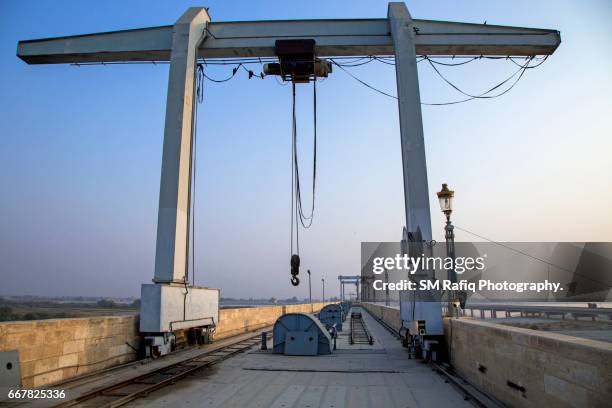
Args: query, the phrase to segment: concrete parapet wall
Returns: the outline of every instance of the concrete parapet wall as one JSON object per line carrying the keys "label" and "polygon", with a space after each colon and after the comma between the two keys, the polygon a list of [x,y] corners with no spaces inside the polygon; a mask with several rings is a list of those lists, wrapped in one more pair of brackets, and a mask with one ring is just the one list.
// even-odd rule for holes
{"label": "concrete parapet wall", "polygon": [[[23,388],[38,387],[58,382],[76,376],[132,361],[139,357],[136,351],[141,345],[142,340],[138,331],[139,315],[119,316],[9,322],[0,322],[0,351],[18,350]],[[326,303],[306,304],[221,310],[215,338],[220,339],[254,331],[272,325],[281,314],[298,312],[307,313],[318,312]]]}
{"label": "concrete parapet wall", "polygon": [[451,354],[451,362],[458,373],[486,393],[493,396],[508,406],[517,407],[609,407],[612,400],[612,344],[588,339],[578,338],[560,334],[514,327],[465,318],[445,319],[445,333]]}
{"label": "concrete parapet wall", "polygon": [[400,329],[402,324],[400,316],[400,310],[382,305],[370,303],[361,303],[361,307],[362,306],[371,314],[377,318],[382,320],[390,326],[394,328],[396,331]]}
{"label": "concrete parapet wall", "polygon": [[69,319],[57,319],[0,323],[0,351],[17,350],[19,354],[20,366],[23,388],[31,388],[57,382],[72,377],[134,360],[138,355],[132,347],[138,349],[141,339],[138,334],[138,315],[129,316],[97,317]]}
{"label": "concrete parapet wall", "polygon": [[215,339],[220,339],[245,333],[273,325],[276,320],[282,315],[288,313],[312,313],[317,312],[328,303],[318,302],[320,303],[276,306],[248,308],[224,309],[220,310],[220,314],[219,321],[215,335]]}

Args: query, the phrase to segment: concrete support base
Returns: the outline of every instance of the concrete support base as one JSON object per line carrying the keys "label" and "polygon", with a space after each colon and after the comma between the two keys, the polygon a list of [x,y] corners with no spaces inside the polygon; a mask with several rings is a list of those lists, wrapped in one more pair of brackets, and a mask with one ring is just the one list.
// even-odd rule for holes
{"label": "concrete support base", "polygon": [[162,333],[219,323],[219,290],[199,287],[187,287],[183,285],[167,284],[142,284],[141,289],[140,329],[141,333]]}

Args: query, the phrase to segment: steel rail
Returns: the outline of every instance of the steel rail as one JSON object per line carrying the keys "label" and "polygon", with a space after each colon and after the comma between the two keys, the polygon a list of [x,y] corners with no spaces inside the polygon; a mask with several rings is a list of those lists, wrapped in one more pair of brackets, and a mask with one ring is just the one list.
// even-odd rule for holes
{"label": "steel rail", "polygon": [[[198,370],[211,366],[251,348],[258,343],[261,336],[261,332],[253,336],[231,343],[225,346],[202,353],[137,376],[106,386],[98,388],[77,397],[54,406],[56,408],[72,407],[87,402],[87,406],[95,406],[108,408],[122,406],[134,400],[147,395],[154,391],[174,383]],[[142,389],[121,391],[122,388],[132,387],[142,385]],[[99,405],[95,404],[96,397],[104,399]],[[110,402],[106,399],[114,397],[118,398]]]}
{"label": "steel rail", "polygon": [[373,338],[369,332],[366,325],[361,316],[361,312],[351,312],[350,333],[350,344],[373,344]]}

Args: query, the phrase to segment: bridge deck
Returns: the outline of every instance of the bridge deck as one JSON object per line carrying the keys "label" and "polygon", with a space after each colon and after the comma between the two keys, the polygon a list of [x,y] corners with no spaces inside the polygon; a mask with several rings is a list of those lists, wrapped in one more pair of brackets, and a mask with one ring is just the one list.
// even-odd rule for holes
{"label": "bridge deck", "polygon": [[[155,407],[176,406],[233,407],[334,407],[436,407],[444,406],[463,407],[472,406],[460,392],[444,381],[444,377],[433,371],[430,366],[408,358],[407,352],[395,338],[367,313],[363,311],[363,317],[375,340],[373,345],[350,345],[348,341],[348,330],[342,332],[338,341],[338,349],[330,356],[304,357],[277,355],[254,348],[249,352],[239,355],[134,402],[129,406],[151,406]],[[347,329],[351,326],[348,318],[344,325]]]}

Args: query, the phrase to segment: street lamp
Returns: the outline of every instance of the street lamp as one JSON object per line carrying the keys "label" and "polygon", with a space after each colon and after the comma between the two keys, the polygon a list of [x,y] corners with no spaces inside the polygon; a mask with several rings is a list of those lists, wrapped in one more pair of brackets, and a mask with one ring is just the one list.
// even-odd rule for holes
{"label": "street lamp", "polygon": [[441,190],[437,194],[442,212],[446,215],[445,235],[447,255],[452,261],[453,269],[448,271],[448,279],[452,282],[456,282],[456,275],[454,271],[455,256],[454,237],[454,228],[451,222],[450,218],[452,211],[452,204],[455,192],[448,189],[448,185],[444,183]]}
{"label": "street lamp", "polygon": [[[448,185],[444,183],[441,190],[437,194],[441,210],[446,216],[445,234],[447,258],[452,259],[452,269],[447,270],[447,277],[450,282],[456,282],[455,264],[454,229],[450,219],[452,211],[452,204],[454,196],[454,191],[448,189]],[[452,312],[453,308],[453,303],[455,299],[455,294],[452,290],[449,297],[448,310],[449,316]]]}
{"label": "street lamp", "polygon": [[312,271],[308,270],[307,271],[309,282],[309,299],[311,304],[312,304],[312,300],[311,285],[311,272]]}
{"label": "street lamp", "polygon": [[448,184],[444,183],[440,192],[437,192],[437,194],[442,212],[446,215],[448,223],[450,220],[450,216],[452,212],[452,203],[454,196],[454,191],[448,190]]}
{"label": "street lamp", "polygon": [[325,301],[325,279],[323,278],[321,279],[322,283],[322,299],[324,303]]}

